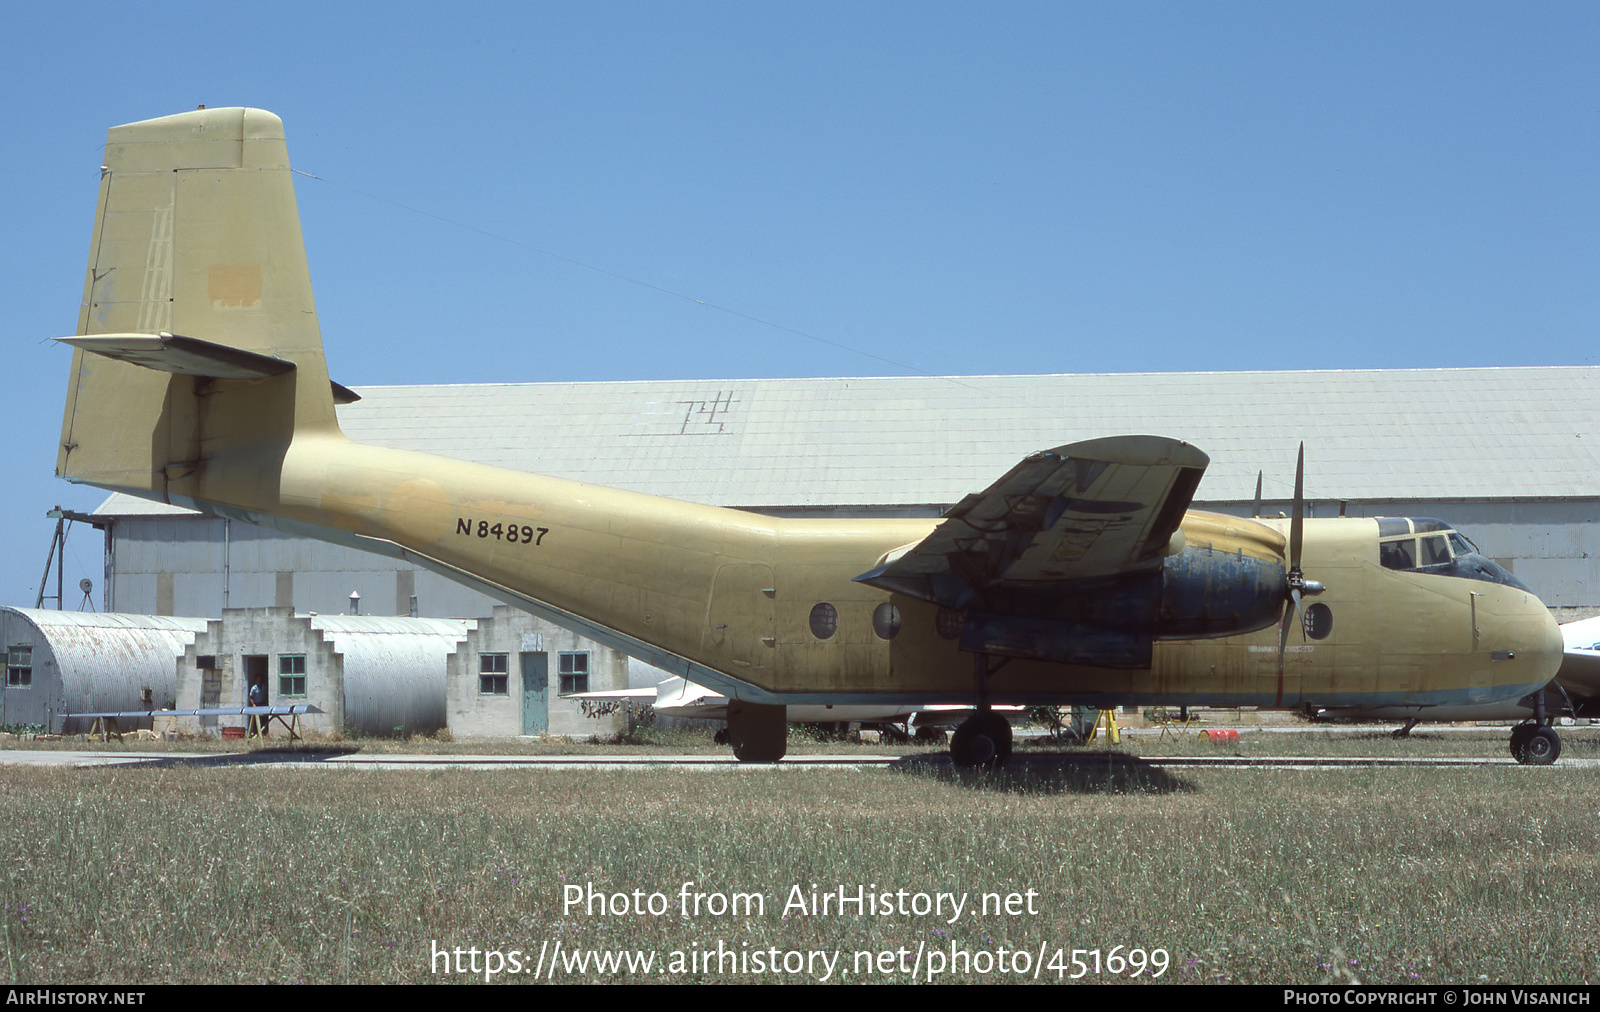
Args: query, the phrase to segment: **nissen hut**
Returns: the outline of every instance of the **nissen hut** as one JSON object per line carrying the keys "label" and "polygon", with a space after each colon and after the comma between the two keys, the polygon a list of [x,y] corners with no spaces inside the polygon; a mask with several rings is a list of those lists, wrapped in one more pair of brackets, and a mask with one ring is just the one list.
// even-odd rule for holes
{"label": "nissen hut", "polygon": [[[305,728],[322,732],[345,731],[377,736],[429,734],[445,726],[445,661],[476,623],[467,620],[341,615],[296,615],[288,608],[224,609],[221,619],[211,619],[183,656],[177,676],[177,701],[179,710],[247,706],[250,685],[262,684],[268,705],[313,704],[324,712],[303,719]],[[215,731],[219,726],[244,725],[244,716],[179,718],[179,731]]]}
{"label": "nissen hut", "polygon": [[[6,650],[6,680],[0,710],[0,725],[37,725],[52,733],[86,733],[93,721],[69,716],[81,713],[160,709],[173,704],[178,660],[207,625],[204,619],[163,616],[67,612],[4,607],[0,609],[0,639]],[[149,727],[150,721],[122,720],[121,728]]]}

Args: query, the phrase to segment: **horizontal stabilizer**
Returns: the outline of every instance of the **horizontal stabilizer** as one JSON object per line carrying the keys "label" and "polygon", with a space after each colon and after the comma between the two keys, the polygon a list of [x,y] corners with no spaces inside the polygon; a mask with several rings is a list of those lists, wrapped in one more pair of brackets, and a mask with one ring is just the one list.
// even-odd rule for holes
{"label": "horizontal stabilizer", "polygon": [[259,379],[283,374],[296,369],[295,364],[286,360],[198,339],[165,333],[157,334],[111,334],[57,338],[56,340],[98,355],[168,373],[223,379]]}
{"label": "horizontal stabilizer", "polygon": [[[164,333],[159,335],[139,334],[119,334],[65,337],[56,340],[98,355],[168,373],[226,379],[258,379],[286,373],[296,368],[292,362],[198,339]],[[361,401],[361,396],[339,383],[330,380],[334,404],[344,405]]]}

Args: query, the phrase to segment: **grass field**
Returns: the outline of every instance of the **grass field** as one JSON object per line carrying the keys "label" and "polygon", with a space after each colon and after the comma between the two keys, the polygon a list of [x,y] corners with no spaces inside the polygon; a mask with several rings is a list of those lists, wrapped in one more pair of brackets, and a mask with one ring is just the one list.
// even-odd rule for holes
{"label": "grass field", "polygon": [[[651,972],[562,970],[559,980],[816,980],[827,964],[796,965],[789,953],[839,953],[829,979],[907,982],[914,961],[922,978],[938,952],[952,980],[1052,980],[1085,969],[1084,980],[1129,979],[1133,968],[1106,957],[1165,952],[1164,982],[1591,982],[1600,977],[1599,770],[1564,768],[1154,769],[1132,752],[1210,752],[1210,747],[1139,741],[1117,754],[1059,753],[1026,759],[994,776],[959,776],[941,759],[910,759],[886,770],[386,771],[312,769],[6,768],[0,778],[0,842],[9,858],[0,883],[0,973],[13,982],[393,982],[483,980],[494,950],[508,971],[513,949],[526,968],[558,942],[569,959],[588,950],[654,952]],[[784,909],[795,884],[804,894],[872,892],[966,896],[962,915]],[[1503,732],[1391,740],[1379,735],[1343,741],[1352,754],[1503,754]],[[761,894],[765,911],[749,915],[681,914],[683,894]],[[566,885],[624,895],[624,913],[566,907]],[[1245,739],[1238,753],[1300,751],[1299,735]],[[479,973],[443,973],[457,947]],[[1596,753],[1583,735],[1566,735],[1569,755]],[[792,971],[753,972],[760,952]],[[984,893],[994,893],[1001,912],[978,911]],[[1329,755],[1330,739],[1303,748]],[[501,971],[498,981],[535,979]]]}

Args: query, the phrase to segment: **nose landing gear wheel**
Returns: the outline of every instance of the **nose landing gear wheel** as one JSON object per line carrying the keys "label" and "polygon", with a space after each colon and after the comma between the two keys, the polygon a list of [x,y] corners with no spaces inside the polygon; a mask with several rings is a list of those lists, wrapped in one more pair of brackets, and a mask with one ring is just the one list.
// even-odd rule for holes
{"label": "nose landing gear wheel", "polygon": [[955,766],[962,767],[995,767],[1003,764],[1012,751],[1012,731],[1008,721],[989,710],[972,715],[959,726],[951,737],[950,753]]}
{"label": "nose landing gear wheel", "polygon": [[1557,733],[1549,725],[1523,724],[1513,729],[1510,741],[1510,751],[1518,763],[1532,765],[1547,765],[1555,762],[1561,751],[1561,742]]}

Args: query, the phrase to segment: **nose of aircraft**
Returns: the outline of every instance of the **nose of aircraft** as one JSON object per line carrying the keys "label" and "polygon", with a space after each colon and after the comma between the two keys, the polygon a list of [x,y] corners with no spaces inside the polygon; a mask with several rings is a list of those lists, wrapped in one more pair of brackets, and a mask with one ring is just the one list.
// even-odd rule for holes
{"label": "nose of aircraft", "polygon": [[1547,607],[1535,598],[1535,603],[1543,614],[1544,642],[1541,653],[1549,659],[1551,677],[1553,678],[1561,666],[1565,644],[1559,625]]}
{"label": "nose of aircraft", "polygon": [[1533,594],[1523,589],[1500,585],[1489,585],[1473,593],[1473,615],[1476,631],[1473,654],[1481,660],[1486,654],[1490,660],[1490,676],[1496,694],[1524,694],[1544,685],[1554,678],[1562,663],[1564,647],[1560,628],[1547,607]]}
{"label": "nose of aircraft", "polygon": [[1508,652],[1517,660],[1525,658],[1531,663],[1522,670],[1518,682],[1537,682],[1541,685],[1554,678],[1562,663],[1564,644],[1559,625],[1547,607],[1533,594],[1523,594],[1517,608],[1508,610],[1503,626],[1504,645],[1492,644],[1490,648],[1500,661]]}

